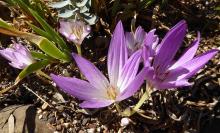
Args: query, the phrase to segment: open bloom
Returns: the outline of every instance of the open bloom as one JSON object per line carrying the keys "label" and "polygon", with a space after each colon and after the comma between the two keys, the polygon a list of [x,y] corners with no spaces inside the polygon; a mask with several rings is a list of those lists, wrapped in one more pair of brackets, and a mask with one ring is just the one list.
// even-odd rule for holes
{"label": "open bloom", "polygon": [[84,102],[79,105],[83,108],[98,108],[107,106],[115,102],[118,102],[127,98],[133,95],[140,87],[144,81],[146,73],[146,69],[142,69],[140,73],[137,74],[142,51],[140,50],[136,52],[129,58],[128,58],[126,45],[125,40],[123,27],[121,21],[117,25],[110,43],[110,47],[108,53],[107,62],[108,74],[109,80],[104,76],[99,69],[90,62],[84,58],[76,54],[72,54],[79,68],[88,81],[89,82],[75,78],[73,78],[58,76],[52,74],[51,76],[55,83],[64,91],[84,101]]}
{"label": "open bloom", "polygon": [[[150,84],[155,88],[158,89],[173,88],[183,86],[187,86],[191,85],[188,81],[188,79],[201,69],[215,54],[217,54],[218,50],[214,49],[202,54],[195,57],[196,51],[198,47],[200,39],[200,35],[198,32],[198,36],[197,39],[193,41],[193,42],[190,46],[184,53],[177,61],[174,61],[174,57],[176,54],[181,45],[183,40],[186,33],[187,26],[185,21],[183,20],[182,20],[171,29],[170,30],[158,45],[154,48],[150,45],[146,45],[144,54],[145,66],[148,67],[147,79]],[[154,55],[151,54],[154,53]]]}
{"label": "open bloom", "polygon": [[23,69],[34,62],[34,60],[32,56],[26,47],[25,47],[19,43],[17,43],[13,42],[12,48],[8,48],[1,50],[0,51],[0,55],[1,55],[8,60],[11,61],[9,64],[14,67],[19,69]]}
{"label": "open bloom", "polygon": [[78,45],[81,45],[82,42],[87,35],[91,32],[91,28],[90,26],[85,24],[84,22],[75,20],[70,20],[68,21],[60,21],[60,27],[59,32],[68,39],[68,40],[73,42]]}
{"label": "open bloom", "polygon": [[128,46],[128,51],[129,55],[133,54],[136,51],[143,48],[144,44],[150,44],[154,46],[154,45],[158,43],[158,37],[154,34],[156,30],[154,29],[149,32],[150,33],[145,32],[143,28],[140,26],[136,29],[135,33],[131,32],[126,32],[125,36],[126,40],[127,48]]}

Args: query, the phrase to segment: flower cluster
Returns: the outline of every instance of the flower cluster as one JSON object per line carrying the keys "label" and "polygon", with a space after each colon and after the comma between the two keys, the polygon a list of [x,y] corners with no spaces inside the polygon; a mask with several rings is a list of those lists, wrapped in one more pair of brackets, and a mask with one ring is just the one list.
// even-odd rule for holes
{"label": "flower cluster", "polygon": [[[108,79],[102,74],[100,70],[89,61],[78,55],[73,53],[73,57],[82,73],[88,81],[75,78],[64,77],[51,74],[51,76],[55,83],[64,91],[84,101],[79,105],[83,108],[98,108],[107,106],[115,102],[118,102],[132,96],[140,87],[145,81],[156,89],[166,89],[191,85],[187,80],[191,77],[210,60],[213,56],[217,54],[218,50],[214,49],[195,57],[196,52],[200,39],[200,35],[198,32],[198,37],[177,61],[173,60],[183,41],[187,28],[186,22],[182,20],[169,31],[159,44],[159,38],[155,34],[155,29],[147,33],[140,27],[138,27],[135,33],[124,33],[123,26],[121,22],[118,23],[113,34],[110,44],[107,59]],[[144,67],[139,71],[139,66],[143,59]]]}
{"label": "flower cluster", "polygon": [[[72,53],[72,55],[81,72],[88,81],[72,77],[65,77],[51,74],[52,79],[63,91],[84,101],[79,105],[83,108],[96,108],[105,107],[128,98],[138,91],[145,80],[151,86],[155,89],[167,89],[192,85],[187,80],[194,75],[213,57],[220,51],[216,49],[214,49],[200,55],[195,56],[199,45],[200,37],[200,32],[197,37],[179,59],[175,60],[175,56],[181,45],[186,34],[187,28],[186,21],[182,20],[172,28],[168,32],[160,42],[158,37],[155,33],[156,30],[154,29],[147,33],[139,26],[135,32],[124,32],[123,26],[121,22],[118,22],[113,34],[108,51],[107,62],[108,77],[105,76],[96,66],[86,59],[79,55]],[[24,46],[18,43],[14,43],[12,48],[7,48],[3,50],[0,50],[0,54],[11,62],[9,64],[16,68],[22,69],[35,62],[30,53]],[[79,46],[87,35],[90,33],[90,27],[79,21],[71,21],[65,22],[61,21],[59,30],[68,40],[72,41]],[[142,63],[145,65],[140,65]]]}

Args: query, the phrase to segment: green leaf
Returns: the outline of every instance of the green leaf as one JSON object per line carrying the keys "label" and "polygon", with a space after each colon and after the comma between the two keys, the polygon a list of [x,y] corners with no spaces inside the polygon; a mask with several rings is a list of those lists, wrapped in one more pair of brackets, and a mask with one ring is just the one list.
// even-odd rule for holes
{"label": "green leaf", "polygon": [[50,56],[55,58],[61,60],[68,62],[70,61],[70,59],[69,55],[65,54],[56,47],[55,44],[48,40],[48,39],[42,37],[41,36],[40,41],[38,44],[39,48],[47,54],[50,55]]}
{"label": "green leaf", "polygon": [[30,74],[39,70],[43,68],[44,67],[45,67],[49,64],[51,63],[47,60],[43,60],[38,62],[37,62],[30,65],[25,68],[20,72],[15,81],[15,85],[16,84],[22,80],[24,78]]}
{"label": "green leaf", "polygon": [[33,51],[31,51],[31,55],[35,58],[40,59],[53,60],[55,59],[42,53],[37,52]]}
{"label": "green leaf", "polygon": [[56,42],[64,51],[64,49],[69,51],[69,49],[66,44],[65,42],[55,30],[54,32],[54,29],[43,19],[33,10],[29,8],[30,11],[34,17],[41,25],[44,29],[49,35],[53,36],[53,41]]}
{"label": "green leaf", "polygon": [[53,40],[53,37],[43,30],[32,24],[28,23],[28,24],[32,29],[33,31],[42,36],[50,40]]}
{"label": "green leaf", "polygon": [[0,27],[7,29],[14,29],[14,27],[10,25],[0,18]]}
{"label": "green leaf", "polygon": [[8,35],[21,37],[33,43],[38,46],[41,50],[50,56],[56,59],[58,59],[65,62],[69,62],[70,60],[69,54],[67,52],[63,52],[58,49],[55,44],[44,37],[40,36],[25,32],[18,31],[18,30],[7,24],[7,23],[0,19],[0,33],[6,34]]}

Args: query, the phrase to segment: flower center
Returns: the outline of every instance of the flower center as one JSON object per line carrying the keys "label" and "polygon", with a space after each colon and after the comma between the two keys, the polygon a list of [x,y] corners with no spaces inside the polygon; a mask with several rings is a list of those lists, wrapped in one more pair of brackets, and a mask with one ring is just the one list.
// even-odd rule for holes
{"label": "flower center", "polygon": [[74,26],[72,30],[72,34],[74,34],[75,35],[77,39],[81,39],[83,32],[83,26],[79,25],[75,25],[77,26]]}
{"label": "flower center", "polygon": [[117,92],[118,93],[115,87],[111,86],[107,89],[107,95],[110,100],[115,100],[117,96]]}

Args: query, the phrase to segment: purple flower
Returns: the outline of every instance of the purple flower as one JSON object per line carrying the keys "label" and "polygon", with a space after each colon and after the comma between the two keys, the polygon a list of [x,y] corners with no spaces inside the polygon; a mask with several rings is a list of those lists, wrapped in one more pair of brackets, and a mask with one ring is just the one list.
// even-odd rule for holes
{"label": "purple flower", "polygon": [[218,50],[214,49],[202,54],[195,57],[196,51],[198,47],[200,39],[200,35],[198,32],[198,36],[197,39],[193,41],[193,42],[190,46],[184,53],[177,61],[174,61],[174,56],[175,56],[183,41],[187,28],[186,21],[182,20],[171,29],[170,30],[163,39],[155,48],[150,45],[146,45],[144,49],[144,59],[145,65],[148,69],[147,80],[154,88],[159,89],[173,88],[183,86],[187,86],[191,85],[188,81],[189,78],[193,76],[197,72],[215,55],[217,54]]}
{"label": "purple flower", "polygon": [[85,23],[81,21],[74,20],[70,20],[68,21],[60,21],[60,27],[59,32],[67,38],[68,40],[73,42],[78,45],[81,45],[82,42],[86,36],[90,33],[91,29],[92,28],[88,25],[85,25]]}
{"label": "purple flower", "polygon": [[58,76],[52,74],[51,76],[55,83],[64,91],[84,101],[84,102],[79,105],[83,108],[98,108],[108,106],[115,102],[118,102],[127,98],[133,95],[140,87],[144,81],[146,73],[146,69],[142,69],[140,73],[137,74],[142,51],[140,50],[136,52],[129,58],[128,58],[126,45],[125,40],[123,27],[121,21],[117,25],[112,37],[108,53],[107,62],[108,74],[109,80],[104,76],[99,69],[90,62],[84,58],[76,54],[72,54],[79,68],[88,81],[81,80],[76,78],[73,78]]}
{"label": "purple flower", "polygon": [[13,42],[12,48],[8,48],[1,50],[0,49],[0,54],[5,58],[10,61],[12,61],[9,64],[14,67],[19,69],[23,69],[34,62],[34,58],[33,60],[32,56],[26,47],[25,47],[19,43],[17,43]]}
{"label": "purple flower", "polygon": [[156,30],[154,29],[152,30],[148,33],[144,31],[140,25],[136,30],[135,33],[131,32],[126,32],[125,36],[126,40],[126,42],[128,49],[129,55],[133,54],[136,51],[143,48],[144,44],[146,44],[153,45],[153,46],[158,43],[158,37],[154,34]]}

